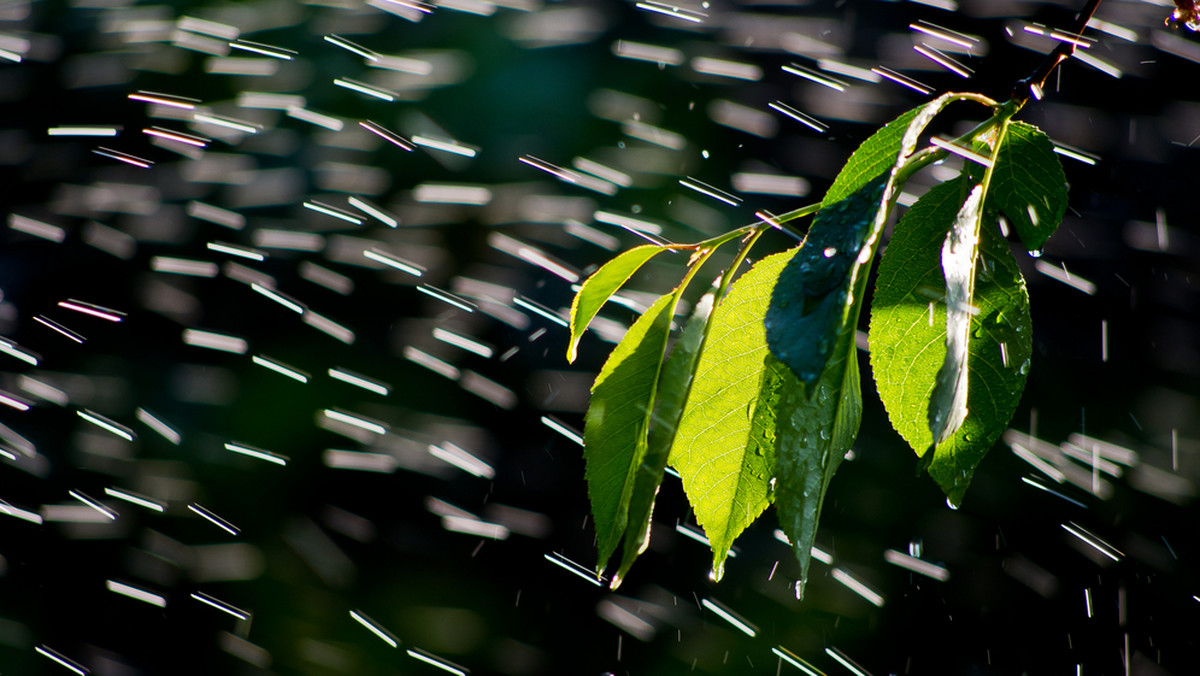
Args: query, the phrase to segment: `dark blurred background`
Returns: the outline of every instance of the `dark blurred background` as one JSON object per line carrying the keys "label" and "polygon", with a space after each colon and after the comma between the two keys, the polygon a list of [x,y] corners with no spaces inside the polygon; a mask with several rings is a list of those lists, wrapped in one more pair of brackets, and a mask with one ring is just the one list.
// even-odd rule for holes
{"label": "dark blurred background", "polygon": [[[976,90],[1001,100],[1074,23],[1075,4],[981,0],[910,2],[708,2],[672,8],[651,2],[349,0],[139,3],[121,0],[0,3],[0,464],[0,674],[674,674],[1192,674],[1200,653],[1196,482],[1200,477],[1200,334],[1196,322],[1200,40],[1162,25],[1171,5],[1105,0],[1086,34],[1094,43],[1057,72],[1045,97],[1021,113],[1060,143],[1071,192],[1068,216],[1039,259],[1017,251],[1032,297],[1036,347],[1027,390],[1007,436],[983,463],[961,509],[952,510],[889,424],[864,367],[866,414],[853,459],[835,477],[817,541],[833,563],[816,563],[803,603],[790,594],[798,570],[769,513],[740,539],[724,580],[713,584],[677,479],[663,484],[651,547],[616,594],[569,570],[595,561],[578,433],[592,376],[635,312],[679,279],[682,261],[661,257],[604,314],[569,367],[561,318],[575,282],[647,230],[689,241],[818,200],[851,150],[879,125],[942,90]],[[959,103],[935,131],[954,134],[986,116],[983,109]],[[916,177],[908,200],[955,168],[952,162]],[[968,70],[958,75],[913,48],[954,59]],[[732,192],[735,207],[680,182]],[[775,232],[756,256],[795,244]],[[753,626],[743,630],[711,608],[728,608]],[[777,112],[775,102],[812,117],[807,124]],[[907,86],[871,70],[882,67],[917,81]]]}

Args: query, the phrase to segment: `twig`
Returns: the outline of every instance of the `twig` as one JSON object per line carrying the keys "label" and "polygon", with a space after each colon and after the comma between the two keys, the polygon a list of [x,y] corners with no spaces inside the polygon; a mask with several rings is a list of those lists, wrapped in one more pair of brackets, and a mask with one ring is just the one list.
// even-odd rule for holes
{"label": "twig", "polygon": [[[1054,50],[1050,52],[1046,59],[1032,75],[1016,82],[1013,87],[1012,96],[1013,100],[1022,105],[1031,97],[1040,100],[1042,90],[1046,82],[1057,67],[1064,61],[1073,55],[1077,46],[1074,42],[1063,41]],[[1101,0],[1089,0],[1078,16],[1073,32],[1081,35],[1100,4]]]}

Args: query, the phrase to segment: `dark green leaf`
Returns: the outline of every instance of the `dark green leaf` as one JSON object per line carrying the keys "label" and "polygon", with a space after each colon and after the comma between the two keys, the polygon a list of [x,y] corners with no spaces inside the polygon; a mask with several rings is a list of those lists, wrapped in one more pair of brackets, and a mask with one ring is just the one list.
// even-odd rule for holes
{"label": "dark green leaf", "polygon": [[811,561],[811,554],[825,497],[833,475],[855,440],[861,421],[862,403],[853,325],[839,338],[833,357],[814,386],[804,386],[787,367],[776,361],[776,370],[783,385],[778,405],[776,463],[777,489],[776,504],[781,528],[791,542],[802,572],[795,591],[798,598],[802,596]]}
{"label": "dark green leaf", "polygon": [[646,454],[648,428],[658,380],[659,368],[663,359],[675,302],[675,293],[669,293],[661,297],[636,321],[610,355],[593,385],[591,400],[585,417],[584,450],[588,488],[598,540],[599,558],[598,570],[602,570],[620,542],[627,526],[630,503],[638,470]]}
{"label": "dark green leaf", "polygon": [[851,288],[865,273],[873,252],[864,249],[876,227],[890,175],[886,171],[846,198],[822,209],[817,215],[802,246],[780,276],[765,317],[766,338],[772,352],[778,359],[789,366],[804,383],[811,384],[820,376],[850,316],[857,316],[857,306],[861,300],[850,293]]}
{"label": "dark green leaf", "polygon": [[794,250],[766,257],[734,283],[728,295],[713,309],[708,338],[704,344],[670,454],[670,463],[679,471],[685,490],[698,521],[711,541],[714,555],[713,576],[719,579],[728,550],[738,535],[764,510],[770,500],[774,440],[773,401],[775,387],[763,366],[767,351],[762,319],[780,271],[795,254]]}
{"label": "dark green leaf", "polygon": [[578,343],[584,332],[601,308],[615,292],[619,290],[638,269],[653,257],[668,248],[655,245],[642,245],[628,250],[610,260],[586,280],[574,298],[570,312],[570,339],[567,352],[567,360],[572,363],[576,356]]}
{"label": "dark green leaf", "polygon": [[1058,227],[1064,215],[1067,203],[1067,188],[1065,175],[1050,138],[1035,126],[1020,122],[1011,122],[1001,144],[988,194],[988,200],[1003,212],[1018,234],[1027,249],[1039,251]]}
{"label": "dark green leaf", "polygon": [[954,99],[949,93],[899,117],[864,142],[847,163],[826,196],[802,247],[780,276],[765,317],[766,338],[773,355],[791,371],[777,375],[782,384],[777,413],[777,504],[781,526],[791,541],[802,571],[796,594],[802,594],[823,501],[833,475],[858,433],[862,406],[854,338],[871,261],[890,212],[897,172],[915,150],[920,134],[938,112]]}
{"label": "dark green leaf", "polygon": [[803,382],[810,385],[818,379],[847,320],[857,316],[862,297],[849,292],[867,273],[891,207],[896,172],[914,150],[923,128],[955,97],[950,93],[905,113],[872,135],[855,151],[830,188],[799,252],[781,276],[765,318],[768,343],[773,354],[789,366]]}
{"label": "dark green leaf", "polygon": [[[969,193],[970,182],[961,178],[934,187],[907,212],[898,225],[881,262],[871,310],[871,364],[877,388],[893,425],[919,456],[934,444],[927,416],[931,396],[946,355],[946,285],[940,257],[941,245]],[[1025,283],[1007,245],[986,213],[981,233],[972,305],[979,310],[971,316],[967,369],[967,416],[960,428],[936,448],[928,471],[955,505],[960,502],[975,469],[1009,421],[1023,391],[1031,350],[1031,323]]]}

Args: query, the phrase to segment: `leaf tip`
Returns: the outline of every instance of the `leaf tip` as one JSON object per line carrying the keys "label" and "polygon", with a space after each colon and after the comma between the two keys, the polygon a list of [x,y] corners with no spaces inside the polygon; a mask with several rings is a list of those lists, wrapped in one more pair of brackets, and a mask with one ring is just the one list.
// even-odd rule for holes
{"label": "leaf tip", "polygon": [[712,569],[709,574],[709,579],[714,582],[720,582],[724,574],[724,561],[723,557],[719,561],[715,561]]}
{"label": "leaf tip", "polygon": [[935,457],[936,443],[930,445],[924,454],[919,457],[916,467],[915,475],[919,477],[923,472],[927,472],[931,466]]}

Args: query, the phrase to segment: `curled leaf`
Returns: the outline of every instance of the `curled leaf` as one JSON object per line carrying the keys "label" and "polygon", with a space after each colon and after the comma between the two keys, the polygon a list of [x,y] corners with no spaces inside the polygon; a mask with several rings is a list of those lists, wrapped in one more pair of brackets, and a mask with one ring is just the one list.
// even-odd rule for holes
{"label": "curled leaf", "polygon": [[942,443],[960,428],[968,413],[967,404],[968,382],[967,356],[971,337],[970,328],[972,314],[979,311],[974,305],[975,266],[977,257],[984,188],[983,184],[974,186],[958,213],[946,237],[941,253],[941,260],[946,287],[946,334],[945,357],[937,376],[927,415],[934,445]]}

